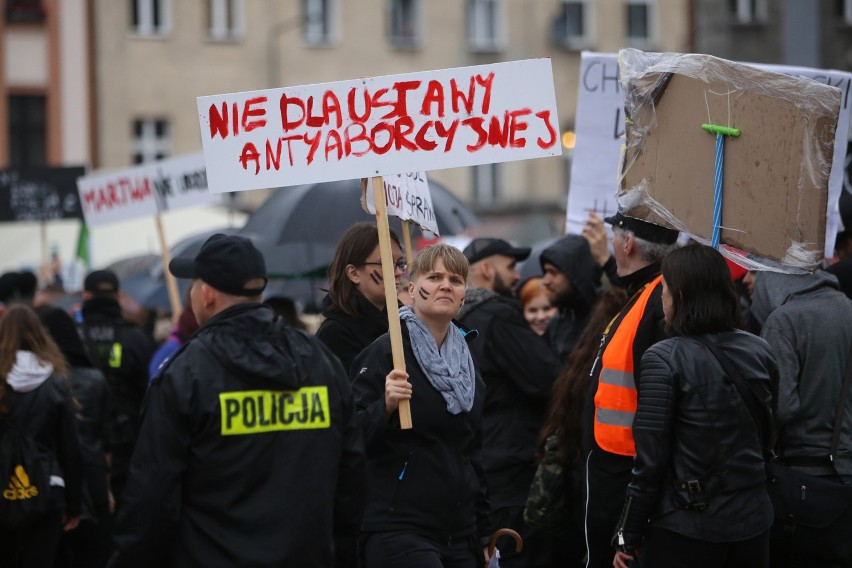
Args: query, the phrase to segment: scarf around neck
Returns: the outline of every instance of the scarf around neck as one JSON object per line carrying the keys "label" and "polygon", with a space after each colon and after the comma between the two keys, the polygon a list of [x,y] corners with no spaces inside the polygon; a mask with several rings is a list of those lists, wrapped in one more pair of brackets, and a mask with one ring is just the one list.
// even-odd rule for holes
{"label": "scarf around neck", "polygon": [[414,314],[409,306],[399,308],[400,319],[405,322],[409,333],[411,346],[417,361],[430,383],[443,397],[451,414],[457,414],[470,411],[473,405],[475,385],[475,371],[474,364],[465,340],[461,333],[455,325],[450,325],[442,350],[440,352],[431,332],[424,322]]}

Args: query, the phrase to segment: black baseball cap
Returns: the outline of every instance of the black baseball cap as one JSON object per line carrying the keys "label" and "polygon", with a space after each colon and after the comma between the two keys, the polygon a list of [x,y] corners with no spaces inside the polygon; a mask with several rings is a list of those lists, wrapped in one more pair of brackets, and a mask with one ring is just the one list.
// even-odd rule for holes
{"label": "black baseball cap", "polygon": [[498,238],[477,238],[470,242],[462,252],[471,264],[494,255],[503,255],[515,258],[516,260],[521,261],[529,257],[531,251],[531,247],[514,247],[506,241]]}
{"label": "black baseball cap", "polygon": [[635,218],[626,216],[619,212],[614,215],[606,218],[603,220],[615,227],[630,231],[638,238],[651,242],[661,244],[672,244],[676,242],[679,234],[679,231],[651,223]]}
{"label": "black baseball cap", "polygon": [[84,291],[96,294],[114,294],[118,292],[119,288],[119,282],[118,278],[114,272],[107,270],[96,270],[89,273],[84,280]]}
{"label": "black baseball cap", "polygon": [[[204,243],[194,259],[178,257],[170,261],[169,270],[175,277],[188,279],[197,278],[216,289],[227,294],[242,296],[256,296],[262,293],[266,286],[266,265],[262,254],[249,239],[234,235],[215,234]],[[246,288],[246,283],[252,279],[264,279],[263,286],[256,288]]]}

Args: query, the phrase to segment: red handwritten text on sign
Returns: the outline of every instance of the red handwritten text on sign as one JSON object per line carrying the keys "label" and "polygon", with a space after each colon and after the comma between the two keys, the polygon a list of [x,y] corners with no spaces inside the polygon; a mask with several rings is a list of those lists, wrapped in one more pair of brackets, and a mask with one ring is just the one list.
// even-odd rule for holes
{"label": "red handwritten text on sign", "polygon": [[[538,96],[534,85],[515,76],[517,67],[525,62],[511,62],[514,67],[501,64],[421,74],[413,74],[311,86],[199,98],[199,110],[208,171],[219,166],[233,177],[235,164],[244,175],[259,176],[280,173],[286,176],[331,165],[345,167],[348,173],[326,179],[342,179],[355,173],[377,175],[389,161],[404,160],[407,165],[394,164],[391,169],[413,171],[413,165],[427,165],[429,169],[560,154],[554,97]],[[532,60],[536,63],[546,61],[550,94],[553,86],[548,60]],[[302,183],[307,179],[279,179],[275,181]],[[429,156],[428,163],[417,162],[417,155]],[[484,155],[496,150],[508,151],[499,155]],[[323,173],[306,176],[316,181]],[[215,190],[216,181],[211,175],[211,187]],[[443,156],[453,156],[445,165]]]}
{"label": "red handwritten text on sign", "polygon": [[81,200],[83,204],[84,210],[98,213],[105,210],[127,206],[135,202],[142,202],[152,198],[152,190],[148,179],[120,178],[81,192]]}

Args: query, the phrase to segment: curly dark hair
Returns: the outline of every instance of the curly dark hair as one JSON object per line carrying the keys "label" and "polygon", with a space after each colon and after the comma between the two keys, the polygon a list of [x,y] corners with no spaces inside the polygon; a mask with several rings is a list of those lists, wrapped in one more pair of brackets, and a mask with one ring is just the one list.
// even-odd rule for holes
{"label": "curly dark hair", "polygon": [[581,458],[581,432],[583,408],[591,381],[590,373],[605,329],[627,302],[627,294],[622,288],[610,287],[603,291],[594,305],[581,335],[570,354],[562,371],[553,383],[551,400],[546,418],[540,433],[538,444],[538,454],[542,456],[546,439],[552,434],[558,433],[559,441],[559,454],[565,465],[574,463]]}

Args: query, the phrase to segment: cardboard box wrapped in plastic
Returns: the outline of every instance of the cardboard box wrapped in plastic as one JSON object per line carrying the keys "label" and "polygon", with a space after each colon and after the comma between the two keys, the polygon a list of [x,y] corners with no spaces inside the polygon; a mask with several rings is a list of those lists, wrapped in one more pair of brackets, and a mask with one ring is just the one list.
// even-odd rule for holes
{"label": "cardboard box wrapped in plastic", "polygon": [[[823,258],[829,180],[841,94],[839,89],[806,79],[764,71],[710,56],[695,54],[654,54],[630,49],[620,51],[619,60],[625,92],[626,137],[618,195],[619,207],[631,216],[680,230],[709,245],[713,231],[717,189],[721,187],[720,251],[749,269],[814,270]],[[717,181],[717,136],[701,127],[708,124],[739,130],[739,136],[724,136],[720,185]]]}

